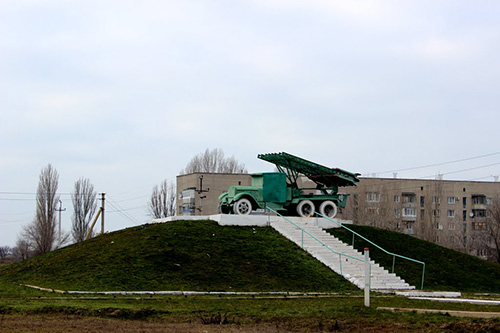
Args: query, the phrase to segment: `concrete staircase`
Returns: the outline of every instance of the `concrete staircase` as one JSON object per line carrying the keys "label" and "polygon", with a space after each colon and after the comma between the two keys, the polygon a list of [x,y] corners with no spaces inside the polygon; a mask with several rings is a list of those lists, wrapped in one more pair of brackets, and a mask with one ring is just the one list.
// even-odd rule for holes
{"label": "concrete staircase", "polygon": [[[273,217],[270,225],[281,234],[295,243],[331,269],[344,277],[359,288],[363,289],[365,285],[365,263],[346,256],[337,254],[329,250],[327,246],[335,252],[364,260],[364,255],[323,230],[313,222],[302,221],[294,219],[296,226],[282,218],[278,217]],[[411,286],[402,279],[394,274],[389,272],[374,261],[370,261],[371,267],[371,278],[370,285],[371,289],[388,290],[406,290],[415,289],[415,286]],[[315,239],[309,235],[315,236]],[[300,228],[304,229],[304,233]]]}

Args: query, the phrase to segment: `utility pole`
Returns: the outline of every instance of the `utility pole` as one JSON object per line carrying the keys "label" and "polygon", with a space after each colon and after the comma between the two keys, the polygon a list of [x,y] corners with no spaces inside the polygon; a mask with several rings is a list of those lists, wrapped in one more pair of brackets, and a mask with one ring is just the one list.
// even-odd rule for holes
{"label": "utility pole", "polygon": [[59,200],[59,209],[56,208],[55,210],[59,212],[59,218],[58,235],[58,244],[60,247],[61,243],[61,215],[62,211],[66,211],[66,208],[62,209],[62,200]]}
{"label": "utility pole", "polygon": [[369,254],[369,249],[365,247],[364,251],[365,255],[365,278],[364,283],[365,281],[364,294],[364,303],[365,307],[370,307],[370,287],[371,270]]}
{"label": "utility pole", "polygon": [[202,199],[206,198],[206,195],[202,195],[203,193],[208,192],[209,192],[209,188],[205,190],[203,188],[203,175],[200,175],[199,178],[200,184],[200,188],[195,190],[199,195],[200,203],[200,207],[197,209],[201,212],[203,210]]}
{"label": "utility pole", "polygon": [[105,193],[101,193],[101,235],[105,234],[104,233],[104,219],[105,201]]}

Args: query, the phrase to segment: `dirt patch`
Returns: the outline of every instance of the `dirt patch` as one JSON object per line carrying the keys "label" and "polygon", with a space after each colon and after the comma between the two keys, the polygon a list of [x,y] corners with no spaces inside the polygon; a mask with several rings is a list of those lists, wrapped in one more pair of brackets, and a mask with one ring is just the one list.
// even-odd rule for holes
{"label": "dirt patch", "polygon": [[135,332],[147,333],[154,332],[177,332],[184,333],[198,332],[202,333],[215,332],[283,332],[267,324],[251,325],[247,327],[242,327],[238,324],[226,325],[205,325],[198,321],[186,322],[171,322],[164,320],[147,321],[137,320],[124,320],[80,317],[76,316],[58,315],[28,315],[24,316],[14,315],[0,315],[0,332],[48,332],[54,333],[73,332]]}
{"label": "dirt patch", "polygon": [[128,320],[88,317],[69,315],[10,315],[2,314],[0,318],[0,332],[49,332],[53,333],[72,332],[140,332],[144,333],[157,332],[174,332],[187,333],[198,332],[202,333],[271,332],[281,333],[286,332],[361,332],[366,333],[386,331],[397,332],[417,331],[422,332],[500,332],[500,321],[494,320],[485,321],[477,320],[440,324],[414,325],[406,323],[382,323],[374,322],[338,321],[334,319],[321,321],[311,320],[300,321],[292,319],[277,318],[263,322],[255,322],[220,324],[211,324],[203,323],[199,318],[184,322],[173,322],[169,319],[141,320]]}

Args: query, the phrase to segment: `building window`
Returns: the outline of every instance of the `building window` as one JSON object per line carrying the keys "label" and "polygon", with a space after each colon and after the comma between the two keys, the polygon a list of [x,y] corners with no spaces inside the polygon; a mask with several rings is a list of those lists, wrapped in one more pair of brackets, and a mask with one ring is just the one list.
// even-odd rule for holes
{"label": "building window", "polygon": [[465,197],[463,197],[463,208],[466,208],[467,200],[467,198]]}
{"label": "building window", "polygon": [[482,218],[486,217],[487,214],[486,213],[487,211],[483,209],[474,209],[472,210],[473,218]]}
{"label": "building window", "polygon": [[423,220],[424,220],[425,212],[424,208],[423,210],[422,208],[420,211],[420,219]]}
{"label": "building window", "polygon": [[365,213],[368,215],[373,215],[371,216],[378,215],[379,215],[379,208],[377,207],[369,207],[365,208]]}
{"label": "building window", "polygon": [[440,217],[440,210],[434,210],[436,209],[432,210],[433,217]]}
{"label": "building window", "polygon": [[399,218],[400,217],[400,213],[399,209],[394,209],[394,217]]}
{"label": "building window", "polygon": [[486,222],[473,222],[472,225],[472,229],[475,230],[486,230],[487,228]]}
{"label": "building window", "polygon": [[376,192],[367,192],[366,195],[366,201],[369,202],[380,202],[380,193]]}
{"label": "building window", "polygon": [[489,253],[488,249],[486,248],[481,248],[483,249],[478,249],[477,252],[478,256],[483,257],[487,257]]}
{"label": "building window", "polygon": [[492,198],[486,198],[486,204],[488,205],[492,205]]}
{"label": "building window", "polygon": [[398,195],[394,195],[394,203],[399,203],[400,201],[400,196]]}
{"label": "building window", "polygon": [[475,205],[482,204],[486,204],[486,196],[484,195],[472,195],[472,203]]}
{"label": "building window", "polygon": [[448,204],[455,204],[455,202],[456,198],[454,197],[449,197],[447,198]]}
{"label": "building window", "polygon": [[416,199],[415,200],[416,196],[414,193],[403,193],[403,202],[408,203],[414,203]]}
{"label": "building window", "polygon": [[413,208],[409,207],[405,207],[404,209],[403,207],[403,216],[408,217],[416,217],[416,210]]}
{"label": "building window", "polygon": [[455,230],[456,226],[455,223],[451,222],[449,222],[448,225],[448,230]]}
{"label": "building window", "polygon": [[196,208],[195,203],[195,191],[192,187],[188,189],[184,189],[181,194],[182,205],[180,206],[181,208],[181,214],[184,215],[194,215],[196,210],[194,209]]}
{"label": "building window", "polygon": [[455,210],[447,210],[447,216],[450,218],[454,218],[455,216]]}
{"label": "building window", "polygon": [[433,196],[432,199],[432,203],[435,204],[440,202],[439,197],[435,196]]}
{"label": "building window", "polygon": [[413,230],[413,222],[407,222],[407,229],[409,230]]}
{"label": "building window", "polygon": [[425,197],[424,196],[420,196],[420,206],[423,207],[424,207],[425,199]]}

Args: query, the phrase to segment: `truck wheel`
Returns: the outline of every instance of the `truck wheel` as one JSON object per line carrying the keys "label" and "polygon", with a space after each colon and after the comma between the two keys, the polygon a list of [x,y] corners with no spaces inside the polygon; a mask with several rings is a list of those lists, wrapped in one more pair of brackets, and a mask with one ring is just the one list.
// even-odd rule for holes
{"label": "truck wheel", "polygon": [[338,211],[337,206],[333,201],[328,200],[326,201],[325,201],[320,205],[319,212],[323,215],[329,218],[333,218],[336,216],[337,212]]}
{"label": "truck wheel", "polygon": [[234,213],[240,215],[248,215],[251,213],[252,209],[252,206],[251,201],[245,198],[241,198],[236,202],[234,203],[233,208]]}
{"label": "truck wheel", "polygon": [[223,204],[219,203],[218,208],[218,213],[221,214],[230,214],[230,208],[225,204]]}
{"label": "truck wheel", "polygon": [[315,206],[313,202],[309,200],[304,200],[300,202],[297,207],[297,212],[299,216],[304,217],[312,217],[314,214],[315,210]]}

